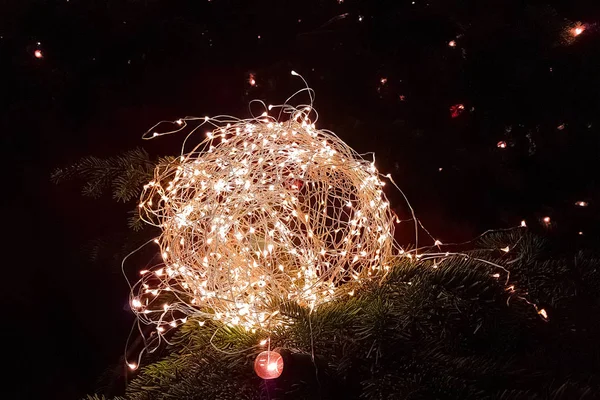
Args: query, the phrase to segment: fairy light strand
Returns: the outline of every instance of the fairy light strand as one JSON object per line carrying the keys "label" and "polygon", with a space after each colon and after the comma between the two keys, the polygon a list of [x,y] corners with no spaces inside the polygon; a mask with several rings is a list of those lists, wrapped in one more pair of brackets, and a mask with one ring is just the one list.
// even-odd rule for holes
{"label": "fairy light strand", "polygon": [[[142,325],[154,326],[153,347],[146,344],[145,351],[152,352],[158,347],[166,332],[184,323],[191,317],[200,320],[213,319],[230,326],[240,326],[249,331],[263,330],[267,332],[284,323],[274,300],[294,301],[313,310],[322,304],[354,293],[367,281],[381,281],[400,256],[416,261],[434,260],[433,268],[438,268],[445,259],[458,256],[467,257],[503,271],[508,285],[510,272],[501,265],[461,253],[439,251],[443,244],[429,233],[417,218],[406,196],[389,175],[381,175],[372,161],[363,158],[332,132],[314,127],[319,115],[313,107],[314,94],[300,74],[291,72],[303,80],[306,87],[287,99],[283,105],[266,107],[263,114],[245,120],[229,116],[181,118],[175,121],[176,129],[161,133],[156,132],[164,120],[151,128],[143,137],[149,139],[190,129],[182,144],[181,155],[172,163],[156,167],[153,180],[144,186],[139,205],[140,216],[147,223],[160,228],[161,234],[153,240],[162,256],[162,262],[140,272],[140,278],[131,288],[130,305],[138,320],[139,331],[144,336]],[[395,224],[402,222],[391,209],[383,190],[385,177],[402,195],[414,221],[415,249],[406,252],[394,239]],[[304,90],[309,94],[311,104],[294,107],[287,103]],[[189,151],[185,150],[188,140],[202,131],[207,137]],[[421,228],[433,244],[420,248],[418,244]],[[134,370],[141,362],[141,352],[136,363],[128,362],[129,367]],[[540,315],[547,320],[547,313],[533,304]],[[273,109],[279,110],[277,118],[268,114]],[[511,249],[507,247],[499,250],[506,253]]]}
{"label": "fairy light strand", "polygon": [[[157,169],[153,180],[145,186],[139,206],[143,220],[162,229],[157,241],[165,265],[144,274],[134,289],[131,301],[134,310],[140,319],[161,326],[166,325],[165,317],[179,314],[200,316],[251,329],[277,325],[278,321],[271,299],[285,299],[313,308],[351,290],[365,280],[380,279],[389,269],[396,244],[394,240],[394,216],[382,189],[384,184],[373,162],[364,159],[331,132],[317,129],[308,117],[313,109],[309,106],[297,109],[281,106],[290,118],[283,123],[266,114],[247,120],[205,118],[204,122],[220,127],[207,132],[203,142],[171,164]],[[160,308],[160,294],[166,290],[180,300]],[[192,119],[184,117],[182,126]]]}

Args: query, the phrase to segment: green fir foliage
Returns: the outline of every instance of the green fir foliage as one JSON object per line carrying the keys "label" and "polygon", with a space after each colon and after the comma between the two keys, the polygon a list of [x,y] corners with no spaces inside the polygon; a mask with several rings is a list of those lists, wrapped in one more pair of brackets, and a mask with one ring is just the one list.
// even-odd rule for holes
{"label": "green fir foliage", "polygon": [[[161,166],[177,161],[175,157],[151,157],[143,148],[138,148],[126,151],[119,155],[105,158],[90,156],[83,158],[69,167],[56,169],[51,175],[52,181],[58,184],[69,181],[83,181],[82,194],[89,197],[97,198],[107,193],[111,194],[114,199],[121,202],[130,203],[139,199],[143,186],[154,178],[154,171]],[[84,252],[93,263],[111,266],[111,270],[120,272],[120,264],[124,257],[151,237],[155,233],[147,231],[150,226],[146,224],[140,219],[139,209],[136,204],[128,214],[128,227],[134,231],[133,236],[129,230],[125,232],[112,232],[104,236],[96,238],[85,245]]]}
{"label": "green fir foliage", "polygon": [[56,169],[51,175],[51,179],[56,183],[75,179],[84,181],[82,192],[85,196],[96,198],[109,191],[116,201],[127,202],[138,198],[144,185],[150,181],[154,175],[155,168],[160,165],[172,162],[175,158],[169,157],[153,160],[143,148],[137,148],[125,152],[117,156],[102,158],[94,156],[85,157],[69,167]]}
{"label": "green fir foliage", "polygon": [[[271,331],[271,347],[279,349],[286,362],[281,378],[264,382],[253,373],[253,360],[264,347],[257,344],[267,336],[261,332],[253,333],[207,321],[190,320],[173,334],[162,358],[150,357],[143,361],[141,370],[132,374],[125,397],[132,400],[178,399],[456,399],[592,399],[597,393],[600,352],[595,344],[600,334],[598,294],[600,290],[599,260],[588,254],[565,259],[546,259],[542,250],[549,245],[541,238],[518,231],[488,235],[481,243],[482,248],[500,248],[511,245],[511,252],[476,250],[465,256],[448,258],[433,269],[431,261],[400,260],[382,285],[371,284],[355,295],[322,306],[313,312],[296,304],[284,302],[277,304],[290,326]],[[487,260],[510,266],[511,274],[509,285],[515,285],[515,292],[506,289],[503,272],[475,259],[484,256]],[[527,301],[534,302],[548,311],[551,320],[545,322]]]}
{"label": "green fir foliage", "polygon": [[[270,332],[270,345],[283,355],[285,363],[282,377],[264,382],[253,371],[254,358],[266,348],[257,344],[268,334],[223,326],[216,322],[191,319],[168,337],[170,344],[143,358],[141,370],[129,373],[125,397],[112,397],[114,384],[105,385],[104,395],[87,396],[86,400],[233,399],[381,399],[593,399],[599,393],[600,347],[597,343],[600,332],[600,260],[596,254],[583,252],[564,257],[546,240],[519,229],[485,235],[467,255],[439,259],[435,269],[432,261],[400,259],[382,284],[369,284],[352,296],[321,306],[313,312],[296,304],[273,299],[288,325]],[[171,158],[154,160],[141,148],[110,158],[86,157],[71,167],[55,171],[52,176],[55,183],[76,178],[84,181],[83,194],[96,197],[108,191],[119,201],[128,202],[139,197],[142,186],[151,180],[156,166],[177,161]],[[131,235],[99,239],[90,245],[90,256],[103,263],[111,262],[103,252],[117,238],[121,247],[109,253],[120,259],[146,233],[135,232]],[[132,228],[142,228],[135,209],[129,222]],[[544,322],[533,304],[547,311],[550,319]],[[505,272],[480,259],[504,266],[510,273],[508,280]],[[498,250],[509,246],[509,253]]]}

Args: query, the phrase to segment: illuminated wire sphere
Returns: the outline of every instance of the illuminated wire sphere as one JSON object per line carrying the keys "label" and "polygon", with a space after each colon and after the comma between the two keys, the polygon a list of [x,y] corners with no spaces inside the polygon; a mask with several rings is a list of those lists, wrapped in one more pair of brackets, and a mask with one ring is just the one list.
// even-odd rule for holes
{"label": "illuminated wire sphere", "polygon": [[[295,110],[285,123],[265,115],[249,120],[212,121],[217,128],[207,134],[208,138],[190,152],[168,165],[158,166],[153,180],[145,186],[140,204],[142,219],[162,229],[157,241],[165,264],[143,275],[133,299],[137,315],[145,321],[165,325],[181,314],[210,318],[252,329],[280,324],[277,301],[293,301],[312,309],[341,295],[347,295],[367,280],[380,279],[388,270],[394,248],[394,217],[382,189],[384,185],[373,162],[363,158],[330,131],[317,130],[308,119],[309,109]],[[163,306],[164,301],[158,299],[167,290],[176,302]]]}
{"label": "illuminated wire sphere", "polygon": [[268,380],[277,378],[281,375],[283,371],[284,365],[283,357],[277,352],[273,351],[264,351],[259,354],[255,360],[254,365],[254,369],[256,373],[260,378]]}

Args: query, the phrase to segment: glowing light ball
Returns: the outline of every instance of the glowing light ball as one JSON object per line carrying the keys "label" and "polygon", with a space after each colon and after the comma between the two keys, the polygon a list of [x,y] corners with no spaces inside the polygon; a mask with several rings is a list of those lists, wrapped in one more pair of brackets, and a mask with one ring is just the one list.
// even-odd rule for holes
{"label": "glowing light ball", "polygon": [[[132,371],[139,366],[143,351],[153,352],[169,330],[187,322],[191,316],[202,327],[209,318],[229,326],[239,326],[249,331],[263,330],[270,331],[289,322],[279,312],[282,301],[294,302],[313,311],[324,303],[359,293],[366,283],[381,282],[399,256],[424,261],[433,260],[432,268],[440,268],[439,262],[451,254],[440,249],[443,244],[428,233],[436,248],[431,253],[418,246],[419,223],[407,199],[415,231],[415,250],[406,252],[394,241],[394,223],[402,222],[391,210],[383,190],[384,183],[373,161],[367,160],[353,150],[332,132],[318,129],[309,117],[318,113],[312,108],[313,92],[307,86],[312,105],[296,108],[286,104],[267,108],[279,110],[276,117],[265,114],[246,120],[225,116],[210,118],[185,117],[170,123],[177,128],[169,132],[157,133],[153,128],[145,135],[146,139],[181,131],[196,123],[184,141],[180,158],[160,163],[155,169],[153,179],[144,186],[139,205],[141,219],[158,228],[161,233],[154,239],[163,260],[155,265],[140,271],[141,277],[131,288],[130,305],[140,324],[156,326],[136,362],[126,363]],[[254,365],[257,375],[264,379],[273,379],[282,375],[283,358],[275,351],[264,351],[258,355]],[[206,139],[187,152],[186,142],[205,126],[211,126]],[[451,106],[452,117],[458,117],[466,109],[462,103]],[[543,222],[550,227],[550,217],[544,217]],[[248,84],[257,84],[252,74]],[[501,265],[490,263],[508,273]],[[506,288],[514,294],[514,285]],[[539,314],[546,319],[543,309]]]}
{"label": "glowing light ball", "polygon": [[278,353],[274,351],[262,351],[257,357],[254,363],[254,369],[256,373],[260,378],[268,380],[278,378],[282,374],[284,366],[284,362],[282,356]]}
{"label": "glowing light ball", "polygon": [[[395,247],[394,234],[394,216],[382,189],[384,185],[373,162],[364,159],[330,131],[317,130],[308,118],[311,107],[289,111],[292,117],[283,123],[267,115],[249,120],[204,120],[217,126],[200,145],[170,164],[158,166],[152,181],[145,186],[139,206],[143,220],[162,229],[157,241],[165,264],[143,274],[132,296],[132,308],[143,321],[153,323],[162,329],[177,325],[181,315],[210,318],[249,329],[274,327],[281,323],[277,301],[292,301],[312,309],[333,299],[353,293],[366,281],[381,279],[389,269]],[[177,300],[166,305],[160,296],[166,291]]]}
{"label": "glowing light ball", "polygon": [[38,49],[34,51],[34,56],[39,59],[43,58],[43,54],[41,50]]}
{"label": "glowing light ball", "polygon": [[572,32],[573,36],[579,36],[585,29],[585,27],[581,25],[572,29]]}
{"label": "glowing light ball", "polygon": [[504,141],[499,141],[497,144],[498,149],[499,148],[504,149],[507,147],[507,143]]}

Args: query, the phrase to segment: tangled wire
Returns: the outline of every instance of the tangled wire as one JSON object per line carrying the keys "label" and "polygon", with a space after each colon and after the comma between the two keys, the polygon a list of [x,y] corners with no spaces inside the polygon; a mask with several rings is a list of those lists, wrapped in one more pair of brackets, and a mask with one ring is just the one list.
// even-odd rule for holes
{"label": "tangled wire", "polygon": [[[366,161],[332,132],[316,129],[309,119],[312,107],[295,108],[284,105],[278,119],[266,114],[245,121],[221,117],[203,120],[216,126],[203,142],[171,164],[159,166],[152,181],[145,186],[139,206],[142,219],[162,229],[157,241],[165,264],[145,273],[132,292],[132,307],[142,320],[156,324],[159,332],[190,316],[210,318],[249,329],[272,327],[279,323],[277,301],[293,301],[312,309],[341,295],[351,295],[364,281],[382,278],[388,269],[396,246],[394,239],[394,216],[382,189],[384,185],[373,161]],[[166,305],[160,295],[166,293],[177,300]],[[290,116],[285,122],[278,121],[284,113]],[[182,127],[194,117],[178,121]]]}
{"label": "tangled wire", "polygon": [[[154,132],[156,125],[145,135],[146,139],[181,131],[195,124],[182,144],[181,156],[172,162],[156,166],[153,180],[144,186],[139,206],[141,219],[161,229],[161,234],[155,240],[163,259],[158,265],[140,272],[142,276],[131,288],[131,305],[139,324],[154,325],[158,334],[151,341],[160,343],[166,331],[186,322],[189,317],[217,320],[226,325],[269,331],[285,322],[279,314],[281,301],[295,302],[312,310],[322,304],[344,296],[351,296],[366,282],[381,282],[399,256],[429,263],[433,269],[454,257],[469,258],[504,274],[509,299],[516,297],[530,304],[544,320],[549,319],[546,311],[530,301],[509,283],[510,273],[502,265],[458,251],[441,250],[447,246],[459,246],[473,242],[444,244],[433,238],[417,219],[407,199],[389,175],[385,175],[403,196],[412,215],[415,237],[415,248],[405,252],[394,240],[394,224],[401,222],[392,211],[383,190],[384,183],[374,164],[357,153],[332,132],[314,128],[318,115],[312,106],[314,93],[307,86],[311,104],[294,107],[287,104],[267,108],[279,110],[277,118],[265,112],[260,116],[243,120],[226,116],[207,118],[187,117],[176,121],[177,129],[163,133]],[[190,151],[185,151],[186,143],[204,125],[212,126],[204,140]],[[419,248],[419,230],[424,231],[433,244]],[[152,352],[146,337],[140,327],[146,350]],[[508,247],[488,251],[507,253]],[[501,273],[497,272],[491,276],[500,279]],[[138,364],[127,363],[134,370]],[[524,220],[518,230],[526,226]]]}

